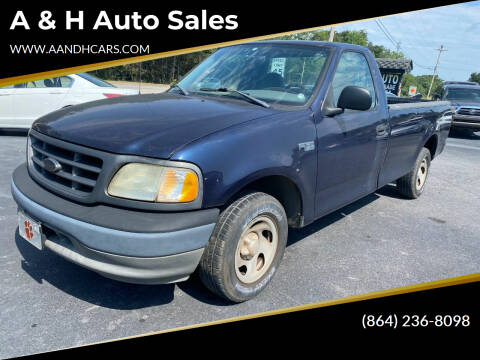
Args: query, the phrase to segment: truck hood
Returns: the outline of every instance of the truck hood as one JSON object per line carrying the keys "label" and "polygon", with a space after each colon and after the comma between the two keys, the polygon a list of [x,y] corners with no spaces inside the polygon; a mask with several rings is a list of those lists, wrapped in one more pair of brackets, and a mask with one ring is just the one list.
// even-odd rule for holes
{"label": "truck hood", "polygon": [[275,113],[275,110],[236,100],[188,96],[169,93],[120,97],[86,103],[58,110],[36,120],[32,126],[34,130],[65,141],[113,153],[153,157],[168,159],[179,149],[191,142],[212,133],[237,124]]}
{"label": "truck hood", "polygon": [[452,106],[459,107],[461,106],[470,107],[480,108],[480,101],[474,102],[476,101],[468,101],[454,100],[450,100],[452,105]]}

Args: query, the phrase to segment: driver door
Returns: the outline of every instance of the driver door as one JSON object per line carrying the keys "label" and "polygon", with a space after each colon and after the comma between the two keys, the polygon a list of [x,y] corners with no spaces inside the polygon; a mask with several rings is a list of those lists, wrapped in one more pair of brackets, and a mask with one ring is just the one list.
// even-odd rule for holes
{"label": "driver door", "polygon": [[332,117],[325,116],[321,117],[317,124],[318,150],[318,167],[316,201],[316,216],[320,217],[376,190],[378,174],[387,150],[388,128],[388,115],[383,107],[378,104],[375,86],[369,64],[365,56],[361,52],[351,51],[344,51],[341,55],[336,68],[334,76],[329,88],[324,104],[335,108],[341,92],[347,85],[359,86],[368,90],[372,98],[372,104],[370,109],[365,111],[346,110],[342,113]]}

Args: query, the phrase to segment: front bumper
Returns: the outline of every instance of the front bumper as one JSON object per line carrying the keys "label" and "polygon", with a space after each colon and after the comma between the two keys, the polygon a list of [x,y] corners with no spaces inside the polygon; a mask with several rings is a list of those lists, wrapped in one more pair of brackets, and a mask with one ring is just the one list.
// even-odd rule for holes
{"label": "front bumper", "polygon": [[452,126],[452,127],[463,128],[476,129],[480,130],[480,116],[455,114],[453,117]]}
{"label": "front bumper", "polygon": [[198,264],[215,225],[219,210],[213,209],[175,213],[160,213],[130,210],[102,205],[91,206],[76,203],[53,194],[36,183],[29,175],[25,163],[16,169],[12,177],[11,189],[13,197],[21,211],[42,225],[44,246],[54,252],[70,261],[99,273],[107,277],[126,282],[148,284],[168,283],[185,280],[194,271]]}

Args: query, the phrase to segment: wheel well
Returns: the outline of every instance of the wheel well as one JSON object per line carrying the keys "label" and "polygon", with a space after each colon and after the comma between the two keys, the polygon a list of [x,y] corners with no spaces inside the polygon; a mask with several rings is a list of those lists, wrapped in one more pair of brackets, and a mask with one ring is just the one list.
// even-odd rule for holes
{"label": "wheel well", "polygon": [[432,135],[427,141],[424,146],[426,148],[430,151],[431,157],[433,159],[435,155],[437,147],[438,141],[437,135]]}
{"label": "wheel well", "polygon": [[300,227],[303,225],[302,208],[302,201],[299,189],[293,181],[283,176],[269,176],[253,181],[245,186],[231,197],[227,204],[229,204],[237,199],[246,192],[256,191],[263,192],[272,196],[280,202],[284,208],[287,216],[289,226],[296,227]]}

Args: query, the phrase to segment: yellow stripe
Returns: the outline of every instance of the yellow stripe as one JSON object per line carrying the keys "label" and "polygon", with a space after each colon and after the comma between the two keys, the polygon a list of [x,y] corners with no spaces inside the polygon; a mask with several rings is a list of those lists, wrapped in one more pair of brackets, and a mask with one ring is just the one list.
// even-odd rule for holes
{"label": "yellow stripe", "polygon": [[86,72],[106,68],[153,60],[166,57],[175,56],[222,47],[255,41],[271,39],[281,36],[313,31],[327,28],[333,26],[338,26],[382,18],[386,18],[392,16],[440,8],[445,6],[440,6],[432,8],[406,12],[382,16],[339,23],[308,28],[292,31],[273,34],[254,37],[249,38],[218,43],[188,48],[169,51],[146,55],[114,60],[91,64],[72,67],[30,74],[0,79],[0,87],[5,86],[48,78],[72,74],[82,72]]}

